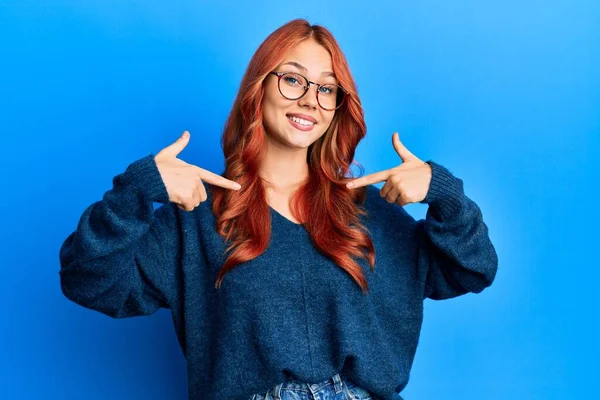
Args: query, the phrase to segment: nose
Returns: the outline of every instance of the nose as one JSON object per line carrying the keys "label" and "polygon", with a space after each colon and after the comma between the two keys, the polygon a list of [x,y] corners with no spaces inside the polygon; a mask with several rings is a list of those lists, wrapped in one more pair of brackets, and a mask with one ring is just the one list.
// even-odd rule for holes
{"label": "nose", "polygon": [[299,99],[299,105],[302,106],[306,106],[315,109],[318,107],[317,92],[317,86],[312,83],[309,83],[309,88],[307,92],[304,96]]}

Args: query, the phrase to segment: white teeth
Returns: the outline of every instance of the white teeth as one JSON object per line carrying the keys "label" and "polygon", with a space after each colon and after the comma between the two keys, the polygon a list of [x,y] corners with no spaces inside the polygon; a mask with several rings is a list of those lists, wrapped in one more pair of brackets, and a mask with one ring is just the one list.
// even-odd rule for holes
{"label": "white teeth", "polygon": [[295,122],[305,126],[310,126],[314,125],[314,123],[310,121],[306,120],[296,117],[292,116],[288,116],[288,118]]}

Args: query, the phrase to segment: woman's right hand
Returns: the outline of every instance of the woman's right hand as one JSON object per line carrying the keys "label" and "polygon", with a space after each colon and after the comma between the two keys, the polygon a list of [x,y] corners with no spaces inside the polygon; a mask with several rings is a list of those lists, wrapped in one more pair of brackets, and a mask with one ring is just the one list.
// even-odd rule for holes
{"label": "woman's right hand", "polygon": [[188,145],[190,136],[189,132],[184,131],[181,137],[172,144],[160,151],[155,157],[155,161],[168,193],[170,202],[176,203],[179,208],[186,211],[191,211],[207,199],[207,193],[202,181],[228,189],[238,190],[242,187],[235,182],[227,179],[210,171],[204,169],[187,163],[177,158],[178,154]]}

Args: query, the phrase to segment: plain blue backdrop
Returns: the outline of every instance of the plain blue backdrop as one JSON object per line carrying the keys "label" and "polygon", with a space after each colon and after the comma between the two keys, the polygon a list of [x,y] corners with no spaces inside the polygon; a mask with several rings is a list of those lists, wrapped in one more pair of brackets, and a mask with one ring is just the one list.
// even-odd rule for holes
{"label": "plain blue backdrop", "polygon": [[[244,2],[174,1],[0,1],[0,81],[1,260],[0,399],[185,399],[187,395],[185,361],[178,347],[168,310],[161,310],[150,317],[115,320],[70,302],[60,293],[58,250],[86,207],[112,187],[112,177],[124,171],[128,164],[173,142],[186,129],[192,138],[181,159],[220,173],[224,165],[219,137],[247,64],[258,45],[272,31],[294,17],[305,17],[332,30],[348,59],[365,108],[368,135],[359,146],[356,159],[368,174],[400,163],[390,141],[394,130],[417,157],[439,161],[464,181],[466,194],[479,204],[500,258],[496,283],[482,293],[439,302],[426,300],[422,334],[405,397],[409,400],[434,399],[583,399],[597,392],[599,341],[597,288],[599,284],[597,190],[599,169],[594,158],[600,151],[600,1],[476,0]],[[415,217],[424,217],[427,205],[415,204],[406,207]]]}

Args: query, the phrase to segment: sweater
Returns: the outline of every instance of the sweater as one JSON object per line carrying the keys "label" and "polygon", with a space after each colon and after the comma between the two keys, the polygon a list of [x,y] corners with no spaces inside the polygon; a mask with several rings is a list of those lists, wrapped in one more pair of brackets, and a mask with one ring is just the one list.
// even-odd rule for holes
{"label": "sweater", "polygon": [[[215,288],[217,273],[225,258],[226,242],[216,231],[210,196],[190,213],[169,202],[168,193],[154,160],[152,153],[130,164],[125,171],[112,179],[113,186],[102,198],[85,209],[74,232],[70,233],[59,250],[61,292],[71,301],[114,318],[150,315],[162,307],[170,310],[178,340],[187,362],[189,399],[246,400],[253,394],[264,392],[281,382],[292,379],[309,383],[320,382],[340,372],[378,398],[399,400],[408,381],[422,326],[423,302],[426,298],[438,300],[481,291],[493,282],[497,269],[497,256],[479,207],[465,195],[462,181],[441,165],[431,161],[432,177],[424,203],[428,204],[425,219],[416,220],[400,205],[387,203],[374,185],[367,186],[364,207],[368,213],[360,219],[368,230],[376,251],[376,261],[374,271],[363,258],[356,259],[368,280],[369,292],[365,294],[351,276],[315,249],[303,225],[294,223],[271,207],[271,241],[266,251],[258,257],[242,264],[226,274],[220,288]],[[155,209],[153,202],[163,203]]]}

